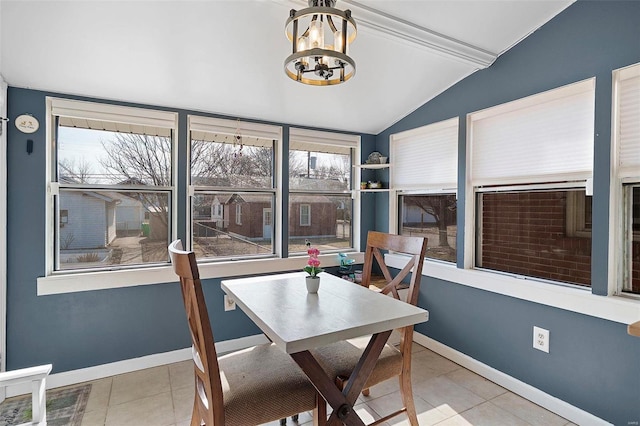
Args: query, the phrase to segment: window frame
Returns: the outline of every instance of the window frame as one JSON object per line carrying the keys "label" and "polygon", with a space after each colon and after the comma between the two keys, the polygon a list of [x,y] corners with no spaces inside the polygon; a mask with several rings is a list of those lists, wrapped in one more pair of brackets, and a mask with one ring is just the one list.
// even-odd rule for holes
{"label": "window frame", "polygon": [[[58,213],[54,211],[56,206],[55,197],[59,197],[61,188],[70,190],[85,189],[120,191],[142,191],[168,193],[168,227],[169,239],[174,238],[177,233],[177,210],[178,206],[177,189],[178,168],[177,164],[178,128],[178,113],[143,107],[133,107],[110,104],[102,101],[82,101],[73,99],[47,96],[45,100],[46,106],[46,162],[45,171],[47,191],[45,205],[45,244],[46,248],[45,263],[45,276],[38,279],[38,288],[41,282],[45,285],[49,277],[60,277],[83,276],[89,273],[96,273],[137,270],[145,270],[168,264],[169,260],[159,263],[127,265],[112,265],[102,268],[95,268],[56,270],[56,250],[58,250],[56,239],[60,218]],[[57,150],[55,142],[56,120],[57,116],[73,117],[142,126],[157,126],[171,129],[171,186],[116,185],[96,184],[61,184],[57,179]]]}
{"label": "window frame", "polygon": [[[300,204],[300,211],[299,216],[300,222],[300,226],[311,226],[311,205],[309,204]],[[307,209],[305,214],[303,214],[303,208]],[[307,220],[303,222],[303,217],[306,217]]]}
{"label": "window frame", "polygon": [[59,213],[60,219],[59,221],[60,227],[65,227],[63,226],[69,223],[68,218],[69,214],[69,210],[67,209],[61,209]]}
{"label": "window frame", "polygon": [[[474,255],[473,264],[473,269],[489,273],[504,275],[513,277],[519,279],[526,279],[528,282],[533,281],[555,285],[579,288],[591,290],[592,283],[587,286],[570,282],[560,281],[529,275],[523,275],[518,273],[507,271],[487,268],[478,264],[478,258],[482,258],[482,227],[479,212],[480,207],[478,202],[479,198],[478,195],[485,193],[505,193],[518,192],[523,193],[553,191],[565,191],[569,194],[583,190],[587,191],[584,184],[569,182],[561,182],[563,183],[543,184],[536,184],[512,186],[488,187],[483,187],[475,188],[473,202],[476,222],[475,227],[476,230],[473,251]],[[591,238],[591,231],[581,235],[568,235],[570,229],[566,229],[567,235],[572,237]],[[564,225],[567,226],[567,218],[565,217]]]}
{"label": "window frame", "polygon": [[629,259],[631,255],[631,245],[637,236],[629,228],[631,218],[629,216],[633,198],[628,195],[634,186],[640,186],[640,172],[633,173],[630,167],[622,167],[620,163],[620,151],[622,140],[620,131],[621,111],[620,85],[622,81],[640,76],[640,62],[612,71],[612,111],[611,160],[609,216],[609,261],[608,265],[609,275],[608,296],[613,295],[640,301],[640,295],[624,291],[627,280],[630,280],[632,265]]}
{"label": "window frame", "polygon": [[[187,246],[193,249],[194,245],[193,226],[192,227],[193,215],[192,206],[194,196],[199,194],[222,193],[232,194],[237,193],[247,193],[261,195],[268,195],[272,197],[271,215],[272,253],[268,254],[246,255],[239,255],[198,258],[198,262],[222,262],[230,258],[249,261],[264,258],[282,258],[282,244],[281,227],[278,219],[282,216],[279,211],[282,204],[282,189],[280,159],[282,155],[282,126],[265,124],[242,120],[234,120],[212,117],[196,114],[187,114],[187,167],[186,176],[188,184],[187,217]],[[246,187],[226,187],[193,185],[191,173],[192,131],[235,136],[239,131],[242,136],[259,138],[273,141],[272,148],[273,159],[272,164],[271,186],[268,188]],[[242,226],[243,206],[238,203],[235,208],[235,225]]]}
{"label": "window frame", "polygon": [[589,196],[588,189],[584,193],[573,191],[569,191],[568,194],[566,217],[566,225],[567,235],[573,237],[591,237],[592,233],[591,228],[587,228],[586,217],[586,197]]}
{"label": "window frame", "polygon": [[237,203],[235,209],[235,224],[238,225],[242,225],[242,205],[241,203]]}
{"label": "window frame", "polygon": [[[319,190],[315,191],[294,189],[289,188],[288,197],[288,211],[290,211],[292,196],[301,195],[348,195],[351,199],[351,227],[350,232],[351,244],[349,248],[330,250],[324,250],[325,253],[352,252],[360,250],[360,206],[361,194],[355,189],[356,182],[360,182],[360,170],[353,168],[361,157],[361,137],[357,135],[312,130],[289,127],[289,144],[286,156],[282,156],[282,161],[288,164],[291,151],[298,151],[290,147],[294,144],[299,142],[309,146],[336,146],[342,149],[349,148],[351,153],[350,189],[342,191],[333,191]],[[288,248],[287,257],[295,257],[306,254],[306,252],[293,252]],[[308,215],[311,222],[311,208]],[[290,240],[289,234],[285,236],[286,240]],[[288,180],[291,176],[281,176]]]}
{"label": "window frame", "polygon": [[[529,175],[525,178],[515,175],[497,179],[493,177],[474,176],[474,149],[478,150],[474,145],[474,125],[476,120],[481,120],[490,117],[495,117],[525,108],[536,107],[555,100],[587,93],[592,95],[590,101],[595,106],[595,78],[590,78],[511,101],[467,114],[466,121],[466,176],[465,180],[466,188],[465,193],[464,266],[464,270],[476,270],[496,275],[507,275],[519,279],[526,279],[527,283],[536,281],[547,285],[577,287],[578,291],[586,290],[591,291],[591,286],[587,287],[556,281],[541,279],[531,276],[521,276],[507,272],[491,270],[486,270],[476,265],[479,238],[481,234],[478,223],[480,213],[476,202],[478,193],[485,191],[516,190],[532,191],[554,189],[560,190],[582,188],[590,192],[590,181],[593,175],[593,158],[590,170],[570,171],[564,171],[547,174],[541,173]],[[591,155],[593,155],[594,140],[591,140]],[[583,167],[585,164],[578,164],[578,168]],[[590,121],[595,123],[595,116]]]}
{"label": "window frame", "polygon": [[[458,200],[458,146],[460,130],[459,131],[460,121],[458,116],[447,119],[416,128],[393,134],[389,136],[389,150],[391,159],[394,163],[390,178],[389,211],[389,231],[399,235],[401,218],[400,211],[401,207],[400,200],[402,196],[438,195],[447,196],[454,195]],[[398,171],[396,170],[399,166],[395,157],[402,143],[414,143],[444,130],[452,130],[455,128],[455,143],[455,177],[440,175],[439,181],[415,183],[405,186],[399,185],[396,178]],[[427,261],[456,266],[459,247],[456,247],[456,260],[452,262],[429,257],[424,257]],[[443,156],[442,149],[439,154]]]}

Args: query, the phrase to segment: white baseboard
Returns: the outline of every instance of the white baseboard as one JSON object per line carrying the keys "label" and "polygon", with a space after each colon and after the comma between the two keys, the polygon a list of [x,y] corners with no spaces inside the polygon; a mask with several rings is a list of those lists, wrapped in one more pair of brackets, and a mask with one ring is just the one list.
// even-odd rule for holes
{"label": "white baseboard", "polygon": [[[594,425],[609,425],[611,424],[589,413],[504,373],[489,366],[418,332],[414,332],[414,341],[419,344],[519,395],[577,424],[587,426]],[[61,387],[154,367],[191,359],[191,347],[183,349],[126,360],[76,370],[53,374],[47,377],[47,389]],[[216,343],[216,349],[219,354],[269,342],[266,337],[261,334]],[[26,383],[7,388],[6,396],[9,397],[31,393],[31,383]]]}
{"label": "white baseboard", "polygon": [[[187,360],[191,360],[191,347],[187,348],[120,361],[76,370],[52,374],[46,378],[46,388],[51,389],[95,380],[107,377]],[[261,334],[216,343],[216,351],[220,354],[268,342],[267,338]],[[24,383],[6,388],[6,398],[26,394],[31,394],[31,383]]]}
{"label": "white baseboard", "polygon": [[610,425],[610,423],[553,396],[470,357],[437,341],[418,332],[414,332],[414,342],[419,344],[497,384],[556,414],[565,418],[576,424],[587,426],[596,425]]}

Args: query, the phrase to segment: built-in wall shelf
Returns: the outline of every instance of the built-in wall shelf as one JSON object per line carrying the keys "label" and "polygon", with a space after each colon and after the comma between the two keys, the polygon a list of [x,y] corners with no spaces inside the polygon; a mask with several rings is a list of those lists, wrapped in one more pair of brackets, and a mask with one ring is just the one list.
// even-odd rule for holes
{"label": "built-in wall shelf", "polygon": [[[356,169],[364,169],[375,170],[390,169],[391,165],[390,163],[364,163],[362,164],[357,164],[353,166]],[[387,188],[361,188],[356,190],[359,192],[389,192],[388,183],[383,183],[384,186],[387,186]],[[378,183],[381,179],[377,179]]]}
{"label": "built-in wall shelf", "polygon": [[390,190],[387,188],[373,188],[371,189],[359,189],[356,191],[361,192],[387,192]]}
{"label": "built-in wall shelf", "polygon": [[357,164],[353,166],[354,168],[371,169],[381,169],[388,168],[390,167],[390,163],[386,163],[382,164],[373,163],[369,164],[365,163],[366,164]]}

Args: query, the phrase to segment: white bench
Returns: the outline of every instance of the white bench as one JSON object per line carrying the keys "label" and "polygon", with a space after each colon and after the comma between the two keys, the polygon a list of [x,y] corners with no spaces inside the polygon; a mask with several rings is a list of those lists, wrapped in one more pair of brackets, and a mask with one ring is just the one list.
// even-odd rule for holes
{"label": "white bench", "polygon": [[46,415],[46,397],[45,393],[46,387],[46,378],[52,370],[52,365],[49,364],[5,372],[0,372],[0,387],[4,387],[26,382],[32,382],[32,422],[22,424],[18,426],[47,426]]}

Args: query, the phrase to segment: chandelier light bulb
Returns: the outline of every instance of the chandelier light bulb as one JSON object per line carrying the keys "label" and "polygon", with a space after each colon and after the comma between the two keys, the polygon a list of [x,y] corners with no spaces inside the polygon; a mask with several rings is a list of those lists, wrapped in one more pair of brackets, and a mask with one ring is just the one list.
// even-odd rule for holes
{"label": "chandelier light bulb", "polygon": [[300,36],[302,37],[299,37],[297,45],[297,51],[302,51],[307,50],[308,44],[308,38],[304,36]]}
{"label": "chandelier light bulb", "polygon": [[324,31],[322,22],[318,19],[311,21],[309,28],[309,32],[310,48],[319,48],[324,49]]}
{"label": "chandelier light bulb", "polygon": [[[305,51],[307,50],[309,46],[309,42],[308,37],[302,36],[298,38],[297,50],[298,52]],[[301,57],[299,63],[306,69],[309,65],[309,58],[307,57]]]}
{"label": "chandelier light bulb", "polygon": [[334,46],[335,46],[334,50],[338,52],[342,52],[343,46],[342,31],[338,31],[340,30],[334,32]]}

